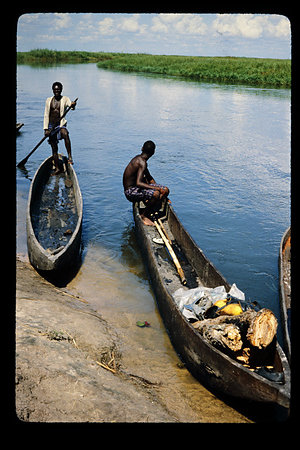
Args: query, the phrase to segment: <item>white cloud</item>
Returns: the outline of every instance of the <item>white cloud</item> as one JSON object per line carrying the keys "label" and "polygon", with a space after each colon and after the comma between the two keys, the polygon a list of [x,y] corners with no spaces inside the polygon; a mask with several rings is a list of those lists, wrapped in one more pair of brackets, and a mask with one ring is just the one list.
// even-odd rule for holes
{"label": "white cloud", "polygon": [[194,14],[160,14],[157,16],[153,17],[152,21],[151,32],[156,33],[174,34],[189,35],[201,35],[205,34],[208,28],[206,24],[204,23],[203,18],[198,15]]}
{"label": "white cloud", "polygon": [[151,31],[154,33],[168,33],[169,29],[167,25],[164,23],[162,21],[160,17],[153,17],[152,21],[153,25],[151,27]]}
{"label": "white cloud", "polygon": [[186,15],[174,25],[174,29],[181,34],[198,35],[204,35],[206,32],[208,27],[207,26],[203,21],[202,17],[195,15],[190,14],[192,15]]}
{"label": "white cloud", "polygon": [[69,36],[61,35],[56,35],[54,36],[50,34],[38,34],[36,37],[37,41],[40,42],[58,41],[65,41],[69,40]]}
{"label": "white cloud", "polygon": [[232,14],[218,14],[216,19],[213,21],[212,26],[213,30],[218,33],[227,36],[236,36],[255,39],[265,36],[276,37],[286,37],[290,35],[290,24],[288,18],[281,16],[259,15],[254,16],[253,14],[240,14],[236,15]]}
{"label": "white cloud", "polygon": [[71,23],[71,18],[68,13],[54,13],[55,18],[53,24],[55,29],[67,28],[70,27]]}
{"label": "white cloud", "polygon": [[268,29],[270,36],[281,37],[289,37],[291,32],[289,19],[283,16],[279,16],[281,17],[279,21],[275,26],[271,23],[268,24]]}
{"label": "white cloud", "polygon": [[184,14],[170,13],[162,13],[158,16],[160,20],[166,23],[168,23],[177,22],[181,18],[186,15]]}
{"label": "white cloud", "polygon": [[103,20],[99,22],[99,30],[101,34],[112,34],[114,33],[114,29],[113,25],[114,21],[112,18],[108,17]]}
{"label": "white cloud", "polygon": [[25,14],[21,16],[20,17],[18,21],[18,26],[23,26],[30,23],[34,23],[40,19],[41,13],[28,13],[30,14]]}
{"label": "white cloud", "polygon": [[241,36],[251,38],[258,38],[262,32],[262,28],[260,22],[262,17],[256,17],[254,18],[253,14],[240,14],[236,16],[231,14],[218,14],[212,25],[214,30],[218,33],[229,36]]}
{"label": "white cloud", "polygon": [[127,17],[122,19],[120,23],[116,26],[122,31],[129,32],[136,32],[140,31],[141,26],[139,25],[138,20],[140,16],[139,14],[135,14],[132,16],[127,18]]}
{"label": "white cloud", "polygon": [[[33,48],[49,46],[65,50],[71,49],[100,50],[117,51],[121,48],[124,52],[128,51],[169,54],[253,56],[282,57],[290,58],[290,22],[285,16],[279,15],[241,14],[164,14],[106,14],[84,13],[38,13],[36,14],[23,14],[18,21],[18,31],[17,35],[19,51],[27,51]],[[51,41],[51,45],[47,45],[47,41]]]}

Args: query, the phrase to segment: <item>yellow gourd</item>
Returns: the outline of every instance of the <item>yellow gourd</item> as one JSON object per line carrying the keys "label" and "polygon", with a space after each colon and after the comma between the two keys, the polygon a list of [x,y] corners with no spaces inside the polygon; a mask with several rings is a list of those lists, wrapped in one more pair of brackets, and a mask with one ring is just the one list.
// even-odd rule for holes
{"label": "yellow gourd", "polygon": [[[221,310],[219,312],[220,315],[238,315],[242,313],[243,312],[241,306],[237,303],[234,303],[230,304]],[[216,306],[219,308],[221,308],[227,304],[228,300],[229,299],[223,299],[225,300],[220,300],[215,303],[214,306]]]}

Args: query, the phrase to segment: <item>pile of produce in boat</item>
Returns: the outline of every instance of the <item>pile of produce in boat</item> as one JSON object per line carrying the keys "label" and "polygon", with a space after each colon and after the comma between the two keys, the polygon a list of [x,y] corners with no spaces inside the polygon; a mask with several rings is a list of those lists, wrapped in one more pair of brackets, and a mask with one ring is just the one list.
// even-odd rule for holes
{"label": "pile of produce in boat", "polygon": [[[234,284],[228,294],[223,285],[212,289],[203,287],[187,290],[181,288],[176,291],[174,295],[178,307],[196,330],[213,346],[247,367],[254,368],[265,366],[274,359],[276,344],[277,320],[273,312],[266,308],[260,309],[257,305],[244,300],[244,295]],[[233,293],[239,297],[233,297]]]}

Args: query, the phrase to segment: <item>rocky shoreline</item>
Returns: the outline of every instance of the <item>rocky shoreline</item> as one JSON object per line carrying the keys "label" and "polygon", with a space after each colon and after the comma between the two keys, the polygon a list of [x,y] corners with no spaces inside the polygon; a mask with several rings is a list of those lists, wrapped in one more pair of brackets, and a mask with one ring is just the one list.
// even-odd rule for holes
{"label": "rocky shoreline", "polygon": [[169,412],[159,399],[156,392],[158,386],[141,377],[130,374],[122,367],[122,355],[119,349],[119,339],[116,331],[84,300],[55,287],[41,277],[28,263],[17,260],[16,322],[16,413],[19,420],[33,422],[178,422],[177,418]]}
{"label": "rocky shoreline", "polygon": [[77,295],[77,290],[56,287],[39,275],[28,262],[17,258],[16,264],[15,373],[16,377],[15,400],[16,415],[19,420],[27,422],[74,422],[119,423],[204,422],[243,423],[252,421],[213,395],[191,376],[181,363],[172,362],[157,355],[157,366],[155,372],[144,366],[148,362],[138,355],[135,362],[128,359],[128,344],[124,342],[124,330],[117,328],[118,323],[111,323],[96,311],[86,299]]}

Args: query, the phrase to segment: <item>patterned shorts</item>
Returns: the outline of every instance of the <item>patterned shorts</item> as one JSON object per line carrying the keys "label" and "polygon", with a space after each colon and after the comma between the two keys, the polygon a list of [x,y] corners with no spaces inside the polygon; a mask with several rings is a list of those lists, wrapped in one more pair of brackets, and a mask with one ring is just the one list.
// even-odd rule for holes
{"label": "patterned shorts", "polygon": [[[58,144],[58,140],[61,140],[62,138],[61,133],[61,129],[66,129],[66,127],[65,126],[59,127],[61,126],[57,126],[50,134],[48,141],[49,144],[54,143]],[[55,124],[49,123],[48,130],[50,130],[54,125]]]}
{"label": "patterned shorts", "polygon": [[[150,200],[153,196],[155,189],[150,189],[134,187],[132,187],[124,191],[124,193],[126,197],[130,202],[134,202],[142,200],[142,201],[146,200]],[[162,187],[160,188],[165,188],[165,186],[156,183],[152,183],[151,186]]]}

